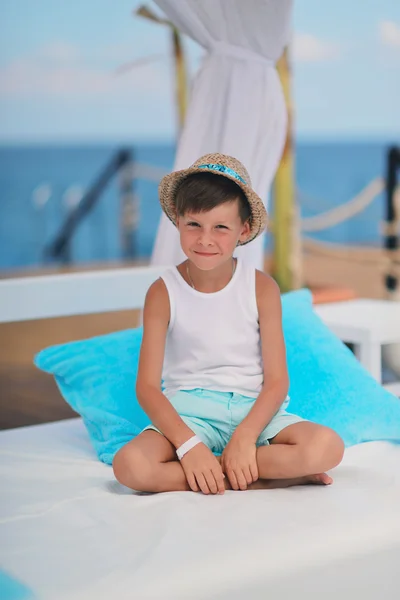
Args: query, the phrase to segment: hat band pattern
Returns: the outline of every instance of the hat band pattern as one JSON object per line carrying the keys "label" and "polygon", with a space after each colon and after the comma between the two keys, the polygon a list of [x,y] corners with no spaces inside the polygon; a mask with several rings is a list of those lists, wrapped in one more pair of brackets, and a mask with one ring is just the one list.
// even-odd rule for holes
{"label": "hat band pattern", "polygon": [[205,164],[201,165],[198,165],[197,168],[220,172],[229,175],[239,181],[245,184],[246,184],[246,181],[234,170],[224,165],[218,164]]}

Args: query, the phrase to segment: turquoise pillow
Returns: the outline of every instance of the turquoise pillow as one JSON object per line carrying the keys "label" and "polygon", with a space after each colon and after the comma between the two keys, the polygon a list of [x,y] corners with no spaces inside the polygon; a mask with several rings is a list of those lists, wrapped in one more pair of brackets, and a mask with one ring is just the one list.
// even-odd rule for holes
{"label": "turquoise pillow", "polygon": [[[339,433],[347,446],[374,440],[400,441],[400,401],[381,387],[360,364],[348,348],[332,334],[313,311],[311,293],[306,289],[282,295],[283,323],[290,379],[290,411],[315,422],[331,427]],[[150,422],[138,403],[135,394],[138,358],[142,336],[142,329],[131,329],[89,339],[51,347],[40,352],[35,358],[35,364],[41,369],[54,375],[58,386],[63,396],[73,409],[81,415],[100,460],[110,464],[114,455],[120,447],[134,437]]]}
{"label": "turquoise pillow", "polygon": [[50,347],[40,352],[34,359],[37,367],[53,375],[63,397],[74,410],[81,415],[99,459],[106,463],[111,464],[115,453],[150,423],[149,419],[137,402],[135,391],[139,354],[142,337],[142,329],[131,329]]}
{"label": "turquoise pillow", "polygon": [[332,333],[315,313],[312,306],[312,296],[308,289],[282,295],[283,325],[286,344],[288,368],[290,377],[290,411],[307,419],[332,428],[341,436],[347,447],[364,442],[383,440],[400,442],[400,400],[395,396],[384,389],[365,369],[359,362],[349,348]]}
{"label": "turquoise pillow", "polygon": [[1,600],[34,600],[34,595],[26,586],[4,571],[0,568],[0,596]]}

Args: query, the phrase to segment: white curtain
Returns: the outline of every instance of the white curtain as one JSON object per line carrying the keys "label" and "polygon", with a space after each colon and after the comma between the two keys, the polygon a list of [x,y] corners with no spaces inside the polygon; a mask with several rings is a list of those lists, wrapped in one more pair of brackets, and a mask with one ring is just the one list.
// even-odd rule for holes
{"label": "white curtain", "polygon": [[[288,41],[290,34],[292,0],[155,0],[170,20],[181,30],[205,48],[206,54],[202,65],[195,78],[185,124],[178,145],[174,170],[186,168],[202,155],[211,152],[219,152],[232,155],[240,159],[249,171],[254,189],[267,203],[268,193],[281,156],[285,140],[287,117],[283,94],[275,65]],[[153,252],[152,263],[159,265],[179,264],[185,258],[179,244],[178,232],[163,214],[159,227]],[[264,235],[238,250],[236,254],[262,270]]]}

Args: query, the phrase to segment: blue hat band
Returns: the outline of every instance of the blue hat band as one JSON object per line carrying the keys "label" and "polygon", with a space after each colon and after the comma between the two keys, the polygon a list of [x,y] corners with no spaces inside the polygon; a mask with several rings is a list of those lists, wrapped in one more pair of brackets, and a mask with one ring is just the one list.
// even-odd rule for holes
{"label": "blue hat band", "polygon": [[200,165],[196,168],[205,169],[221,173],[228,175],[241,182],[242,183],[246,184],[246,181],[234,170],[230,168],[220,164],[202,164],[204,165]]}

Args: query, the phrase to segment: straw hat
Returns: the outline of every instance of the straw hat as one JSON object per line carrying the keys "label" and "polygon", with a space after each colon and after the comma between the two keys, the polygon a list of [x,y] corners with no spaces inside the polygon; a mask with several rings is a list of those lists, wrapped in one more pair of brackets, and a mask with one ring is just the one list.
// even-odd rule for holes
{"label": "straw hat", "polygon": [[250,233],[248,239],[242,242],[238,242],[238,245],[243,245],[248,243],[260,235],[265,228],[267,223],[267,215],[265,207],[261,199],[252,189],[250,177],[246,169],[238,159],[224,154],[215,153],[205,155],[200,158],[190,167],[186,169],[173,172],[163,177],[159,185],[159,193],[160,201],[163,211],[176,227],[176,220],[175,197],[177,189],[182,181],[187,177],[195,173],[208,172],[223,176],[233,181],[242,189],[249,203],[251,213],[250,222]]}

